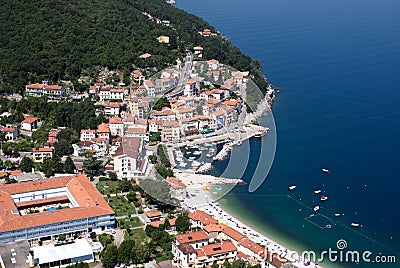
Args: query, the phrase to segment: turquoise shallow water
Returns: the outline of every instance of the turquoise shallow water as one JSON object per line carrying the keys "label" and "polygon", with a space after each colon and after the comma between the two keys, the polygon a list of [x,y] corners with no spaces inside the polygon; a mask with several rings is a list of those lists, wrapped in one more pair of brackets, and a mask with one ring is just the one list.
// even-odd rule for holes
{"label": "turquoise shallow water", "polygon": [[[279,240],[296,248],[319,251],[334,248],[338,239],[346,239],[349,249],[370,250],[375,254],[394,255],[398,257],[397,264],[386,264],[381,267],[399,267],[400,255],[399,207],[400,199],[397,165],[400,159],[400,92],[399,88],[400,82],[400,1],[356,0],[235,0],[205,1],[179,0],[177,7],[198,15],[212,24],[246,53],[260,60],[264,66],[263,70],[271,83],[280,87],[281,91],[275,102],[273,111],[277,128],[277,150],[273,166],[262,186],[255,193],[249,193],[246,186],[236,187],[230,194],[220,201],[222,205],[227,206],[242,219],[271,234]],[[332,229],[322,229],[306,220],[311,211],[307,207],[322,206],[320,213],[334,221],[335,225]],[[243,178],[249,181],[258,162],[264,161],[258,157],[261,146],[259,141],[252,140],[250,144],[251,154]],[[322,189],[330,198],[323,204],[312,192],[317,188]],[[378,263],[364,264],[340,263],[337,267],[377,267]],[[216,173],[223,173],[226,162],[216,164]],[[350,228],[353,221],[362,223],[362,228]],[[289,192],[288,186],[295,182],[297,190]],[[330,175],[320,172],[325,166],[331,170]],[[333,214],[338,211],[345,214],[338,219]],[[262,142],[268,143],[268,136]]]}

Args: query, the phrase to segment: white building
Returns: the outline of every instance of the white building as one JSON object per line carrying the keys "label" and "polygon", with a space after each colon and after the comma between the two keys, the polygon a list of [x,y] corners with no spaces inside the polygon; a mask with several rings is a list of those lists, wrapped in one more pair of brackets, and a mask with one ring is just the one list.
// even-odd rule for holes
{"label": "white building", "polygon": [[143,140],[137,137],[124,137],[121,146],[117,150],[114,156],[114,170],[119,178],[133,178],[137,176],[141,176],[145,173],[147,166],[147,160]]}
{"label": "white building", "polygon": [[80,141],[86,141],[91,140],[91,139],[96,137],[96,130],[85,129],[81,129],[80,134]]}
{"label": "white building", "polygon": [[109,124],[111,136],[112,135],[116,136],[114,135],[122,136],[124,131],[124,124],[122,118],[118,117],[113,117],[109,119]]}

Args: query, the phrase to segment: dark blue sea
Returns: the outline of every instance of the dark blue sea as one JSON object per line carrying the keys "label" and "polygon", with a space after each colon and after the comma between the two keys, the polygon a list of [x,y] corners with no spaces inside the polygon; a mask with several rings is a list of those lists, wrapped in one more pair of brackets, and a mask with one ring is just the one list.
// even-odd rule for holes
{"label": "dark blue sea", "polygon": [[[273,114],[275,119],[277,140],[276,155],[271,169],[263,184],[257,191],[250,193],[247,186],[238,186],[220,201],[221,205],[231,210],[236,216],[279,241],[298,250],[312,250],[319,251],[337,248],[336,242],[340,239],[346,240],[348,250],[371,251],[375,255],[397,255],[397,264],[360,263],[356,264],[336,262],[336,267],[400,267],[400,167],[400,0],[225,0],[213,1],[177,0],[177,7],[199,16],[212,24],[245,53],[260,60],[269,82],[281,89],[274,103]],[[268,134],[262,141],[250,140],[251,154],[243,178],[248,181],[252,178],[256,165],[264,160],[259,158],[262,143],[268,143]],[[317,188],[330,198],[322,203],[313,192]],[[320,205],[320,216],[310,220],[311,208]],[[227,162],[216,163],[216,172],[221,173]],[[350,227],[351,222],[359,222],[363,227]],[[321,168],[329,168],[330,174],[321,173]],[[298,187],[293,191],[287,190],[292,183]],[[332,228],[319,228],[327,225],[327,220]],[[345,215],[338,217],[333,216],[338,212]],[[322,266],[332,266],[325,261]]]}

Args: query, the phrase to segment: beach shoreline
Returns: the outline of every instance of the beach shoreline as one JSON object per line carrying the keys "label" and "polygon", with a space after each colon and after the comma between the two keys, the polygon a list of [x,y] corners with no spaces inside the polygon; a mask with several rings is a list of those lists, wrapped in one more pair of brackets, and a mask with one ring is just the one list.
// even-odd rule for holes
{"label": "beach shoreline", "polygon": [[[251,224],[247,223],[238,216],[232,214],[237,214],[230,209],[219,202],[218,203],[219,198],[215,198],[212,191],[221,191],[223,190],[228,191],[237,185],[234,183],[230,185],[226,184],[222,185],[218,184],[221,178],[208,175],[192,174],[181,171],[175,176],[180,180],[184,182],[187,186],[187,192],[189,197],[185,199],[182,205],[186,207],[191,211],[200,210],[204,211],[220,222],[233,228],[247,236],[253,241],[266,247],[266,249],[276,254],[283,259],[285,258],[300,268],[307,267],[321,267],[321,266],[313,263],[307,264],[307,260],[302,260],[300,250],[292,248],[292,245],[287,245],[281,242],[277,242],[277,239],[263,232]],[[296,255],[299,251],[300,256]],[[225,178],[224,180],[230,180]]]}

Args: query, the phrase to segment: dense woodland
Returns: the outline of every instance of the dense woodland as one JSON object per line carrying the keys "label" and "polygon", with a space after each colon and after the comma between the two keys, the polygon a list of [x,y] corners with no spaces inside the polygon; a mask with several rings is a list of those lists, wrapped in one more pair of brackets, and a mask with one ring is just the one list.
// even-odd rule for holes
{"label": "dense woodland", "polygon": [[[134,66],[163,68],[167,64],[171,64],[189,48],[199,45],[204,47],[205,58],[215,58],[240,70],[250,70],[255,77],[257,84],[263,89],[266,85],[259,70],[260,63],[246,56],[222,36],[202,37],[197,32],[205,28],[215,29],[201,19],[169,5],[163,0],[47,0],[6,0],[0,6],[0,93],[21,91],[25,84],[46,80],[56,84],[60,79],[71,80],[76,84],[77,78],[82,74],[89,74],[100,67],[107,67],[112,70],[118,69],[127,72]],[[171,22],[171,27],[155,23],[143,15],[142,11],[148,12],[154,16]],[[170,45],[160,43],[155,39],[161,35],[170,36]],[[138,56],[146,52],[154,55],[147,59],[140,59]]]}

